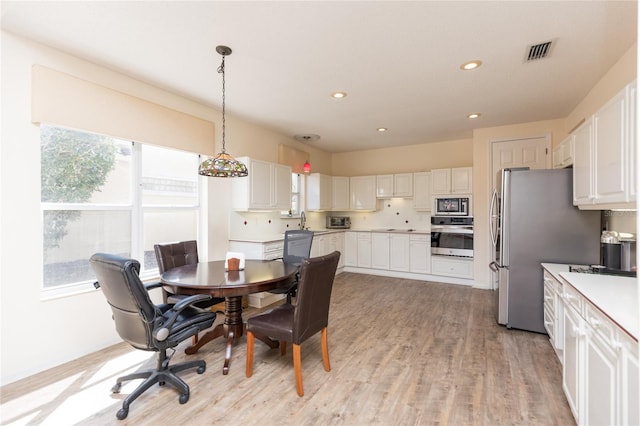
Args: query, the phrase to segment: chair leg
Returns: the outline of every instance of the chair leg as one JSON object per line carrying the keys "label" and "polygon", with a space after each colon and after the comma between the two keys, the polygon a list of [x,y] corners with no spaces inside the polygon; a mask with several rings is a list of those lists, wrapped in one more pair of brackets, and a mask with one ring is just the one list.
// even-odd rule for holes
{"label": "chair leg", "polygon": [[255,340],[254,335],[251,331],[247,331],[247,342],[246,347],[247,347],[246,351],[247,355],[246,356],[246,377],[251,377],[252,375],[253,358],[254,348],[254,342]]}
{"label": "chair leg", "polygon": [[327,331],[327,327],[324,327],[321,331],[321,341],[322,351],[323,363],[325,371],[329,372],[330,370],[330,365],[328,349]]}
{"label": "chair leg", "polygon": [[280,341],[280,350],[281,356],[285,355],[286,353],[287,346],[286,341]]}
{"label": "chair leg", "polygon": [[302,377],[301,368],[301,358],[300,345],[293,344],[293,358],[295,378],[296,384],[296,388],[298,396],[300,397],[304,396]]}

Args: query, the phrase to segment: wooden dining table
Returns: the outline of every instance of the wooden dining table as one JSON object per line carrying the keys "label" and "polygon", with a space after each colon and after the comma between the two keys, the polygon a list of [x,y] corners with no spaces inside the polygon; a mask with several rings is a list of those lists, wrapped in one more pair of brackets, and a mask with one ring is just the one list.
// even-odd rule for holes
{"label": "wooden dining table", "polygon": [[[184,351],[188,354],[194,354],[205,344],[219,337],[227,338],[223,374],[228,374],[233,342],[244,334],[245,325],[242,316],[242,297],[249,294],[266,291],[290,285],[294,281],[298,266],[277,260],[245,260],[244,269],[237,271],[225,271],[225,260],[220,260],[187,265],[170,269],[161,275],[161,282],[164,288],[171,293],[187,295],[202,294],[225,298],[225,318],[223,323],[217,325],[200,336],[196,344],[190,346]],[[255,336],[272,348],[278,347],[278,342],[271,339],[267,336]]]}

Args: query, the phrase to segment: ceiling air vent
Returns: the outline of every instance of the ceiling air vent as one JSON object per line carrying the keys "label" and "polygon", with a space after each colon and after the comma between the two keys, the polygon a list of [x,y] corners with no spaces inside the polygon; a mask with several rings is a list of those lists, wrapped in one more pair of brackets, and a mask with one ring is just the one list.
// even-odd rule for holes
{"label": "ceiling air vent", "polygon": [[553,39],[552,41],[548,41],[543,43],[539,43],[535,45],[531,45],[528,47],[528,51],[525,56],[525,62],[530,62],[548,57],[550,55],[553,43]]}

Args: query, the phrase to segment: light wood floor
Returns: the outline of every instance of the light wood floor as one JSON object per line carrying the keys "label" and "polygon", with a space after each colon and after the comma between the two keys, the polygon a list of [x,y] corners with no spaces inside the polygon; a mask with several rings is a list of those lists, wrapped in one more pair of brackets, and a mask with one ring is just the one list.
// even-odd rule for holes
{"label": "light wood floor", "polygon": [[575,424],[561,388],[561,368],[545,335],[506,329],[496,324],[493,292],[459,286],[347,273],[342,273],[335,280],[329,324],[329,348],[332,371],[328,373],[323,370],[319,335],[302,344],[302,367],[305,396],[300,399],[296,394],[290,349],[285,357],[256,340],[253,377],[245,378],[245,337],[234,347],[230,374],[221,375],[224,345],[222,340],[212,341],[191,357],[184,354],[185,343],[178,347],[173,362],[202,357],[207,363],[207,371],[201,376],[192,371],[180,374],[191,387],[190,400],[184,405],[179,405],[177,392],[168,386],[152,388],[132,404],[127,419],[119,421],[114,417],[120,402],[140,381],[122,387],[120,395],[111,394],[110,389],[119,375],[156,365],[152,354],[121,344],[1,388],[1,424],[104,425],[234,425],[249,424],[334,425],[570,425]]}

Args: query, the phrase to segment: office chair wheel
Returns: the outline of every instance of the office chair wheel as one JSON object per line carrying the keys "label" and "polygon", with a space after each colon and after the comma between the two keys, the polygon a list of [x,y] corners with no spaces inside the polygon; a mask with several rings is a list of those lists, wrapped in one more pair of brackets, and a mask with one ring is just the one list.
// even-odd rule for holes
{"label": "office chair wheel", "polygon": [[199,374],[203,374],[206,370],[206,366],[200,366],[202,367],[198,367],[197,372]]}
{"label": "office chair wheel", "polygon": [[118,420],[122,420],[126,418],[128,414],[128,409],[121,408],[117,413],[116,416]]}
{"label": "office chair wheel", "polygon": [[121,385],[121,383],[117,383],[111,388],[111,392],[116,394],[120,393]]}
{"label": "office chair wheel", "polygon": [[185,394],[181,394],[179,398],[179,403],[181,404],[185,404],[189,399],[189,393],[183,393]]}
{"label": "office chair wheel", "polygon": [[158,382],[159,386],[163,386],[167,383],[164,381],[160,381]]}

